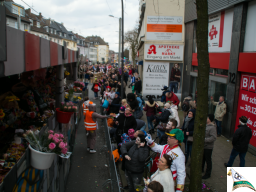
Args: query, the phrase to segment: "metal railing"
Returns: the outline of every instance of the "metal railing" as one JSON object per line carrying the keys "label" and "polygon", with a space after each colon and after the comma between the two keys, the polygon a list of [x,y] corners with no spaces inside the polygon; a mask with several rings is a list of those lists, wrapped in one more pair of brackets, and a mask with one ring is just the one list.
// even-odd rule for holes
{"label": "metal railing", "polygon": [[[109,130],[107,124],[107,119],[102,120],[104,121],[104,125],[106,141],[106,144],[109,152],[109,156],[108,161],[109,159],[109,165],[110,177],[111,177],[110,179],[105,182],[107,183],[111,183],[111,191],[114,192],[121,192],[119,182],[117,171],[115,163],[115,159],[114,159],[112,151],[110,135]],[[103,109],[101,106],[101,114],[103,114]]]}

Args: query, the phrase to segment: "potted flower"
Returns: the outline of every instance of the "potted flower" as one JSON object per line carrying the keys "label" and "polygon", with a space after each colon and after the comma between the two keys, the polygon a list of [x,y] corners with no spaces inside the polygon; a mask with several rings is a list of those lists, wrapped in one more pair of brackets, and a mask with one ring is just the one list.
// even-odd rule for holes
{"label": "potted flower", "polygon": [[73,102],[69,101],[71,102],[61,102],[60,107],[61,108],[56,108],[57,120],[59,123],[63,123],[64,124],[69,123],[71,117],[73,113],[77,111],[77,106],[75,106]]}
{"label": "potted flower", "polygon": [[73,103],[79,103],[77,102],[81,101],[82,98],[78,96],[73,96]]}
{"label": "potted flower", "polygon": [[74,92],[77,93],[82,93],[82,89],[79,87],[75,88],[74,87]]}
{"label": "potted flower", "polygon": [[63,134],[56,133],[52,130],[44,132],[43,135],[39,136],[39,131],[35,131],[29,130],[24,135],[25,139],[29,142],[29,148],[31,152],[31,156],[30,158],[31,162],[31,166],[37,169],[42,170],[50,168],[56,154],[62,156],[60,157],[65,157],[69,154],[67,154],[68,149],[67,142],[63,135]]}
{"label": "potted flower", "polygon": [[85,84],[83,82],[75,81],[74,84],[75,87],[79,87],[84,88],[85,86]]}

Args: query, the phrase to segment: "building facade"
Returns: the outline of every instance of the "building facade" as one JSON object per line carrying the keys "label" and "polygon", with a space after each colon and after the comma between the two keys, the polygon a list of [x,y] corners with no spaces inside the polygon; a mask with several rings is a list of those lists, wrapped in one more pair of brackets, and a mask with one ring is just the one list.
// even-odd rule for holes
{"label": "building facade", "polygon": [[[153,0],[140,0],[140,18],[139,22],[138,49],[139,55],[138,59],[139,67],[139,73],[143,80],[143,96],[152,95],[159,96],[163,93],[161,90],[163,86],[169,86],[171,82],[172,89],[180,99],[182,90],[182,75],[181,71],[183,70],[183,57],[185,34],[184,17],[185,1],[176,1],[162,0],[155,4]],[[179,71],[179,78],[175,77],[171,77],[171,71],[174,67],[177,62],[177,75]]]}
{"label": "building facade", "polygon": [[[222,134],[228,138],[232,138],[234,132],[237,128],[239,122],[239,117],[243,115],[247,116],[249,120],[247,124],[252,130],[253,136],[250,142],[250,150],[256,154],[256,104],[255,100],[256,96],[255,90],[256,70],[255,66],[256,50],[255,46],[256,38],[256,25],[255,21],[256,15],[256,1],[229,1],[209,0],[209,35],[208,39],[209,45],[209,58],[210,62],[209,83],[209,88],[208,92],[209,98],[209,113],[214,113],[215,107],[211,105],[210,96],[217,102],[220,96],[224,96],[227,106],[227,111],[222,123]],[[183,70],[183,82],[182,99],[191,93],[196,100],[197,86],[197,64],[198,66],[197,57],[196,34],[197,23],[196,16],[196,7],[192,0],[186,0],[185,28],[186,32],[185,39],[185,66]]]}

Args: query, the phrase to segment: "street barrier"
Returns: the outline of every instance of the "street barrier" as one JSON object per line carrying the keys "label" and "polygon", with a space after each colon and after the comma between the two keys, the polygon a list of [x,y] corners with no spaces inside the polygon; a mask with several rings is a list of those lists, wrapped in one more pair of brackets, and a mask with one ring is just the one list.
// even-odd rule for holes
{"label": "street barrier", "polygon": [[[104,125],[106,141],[107,148],[109,152],[109,159],[108,157],[109,162],[109,166],[110,176],[111,178],[104,183],[103,186],[107,184],[107,183],[111,183],[111,191],[114,192],[121,192],[119,182],[117,171],[115,163],[115,160],[113,156],[112,151],[110,135],[109,130],[107,124],[107,119],[104,119]],[[103,114],[103,109],[101,106],[101,114]]]}

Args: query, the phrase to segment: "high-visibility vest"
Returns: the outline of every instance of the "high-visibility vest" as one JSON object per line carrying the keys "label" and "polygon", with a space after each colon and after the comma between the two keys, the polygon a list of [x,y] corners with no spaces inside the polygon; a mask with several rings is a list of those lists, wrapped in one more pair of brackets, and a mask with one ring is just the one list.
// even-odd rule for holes
{"label": "high-visibility vest", "polygon": [[84,124],[86,130],[88,131],[92,131],[96,130],[97,126],[96,122],[94,122],[92,118],[92,114],[95,112],[91,111],[87,111],[85,115]]}
{"label": "high-visibility vest", "polygon": [[[85,117],[85,114],[88,110],[88,106],[84,103],[83,104],[83,114]],[[89,101],[89,104],[93,104],[93,102]]]}

